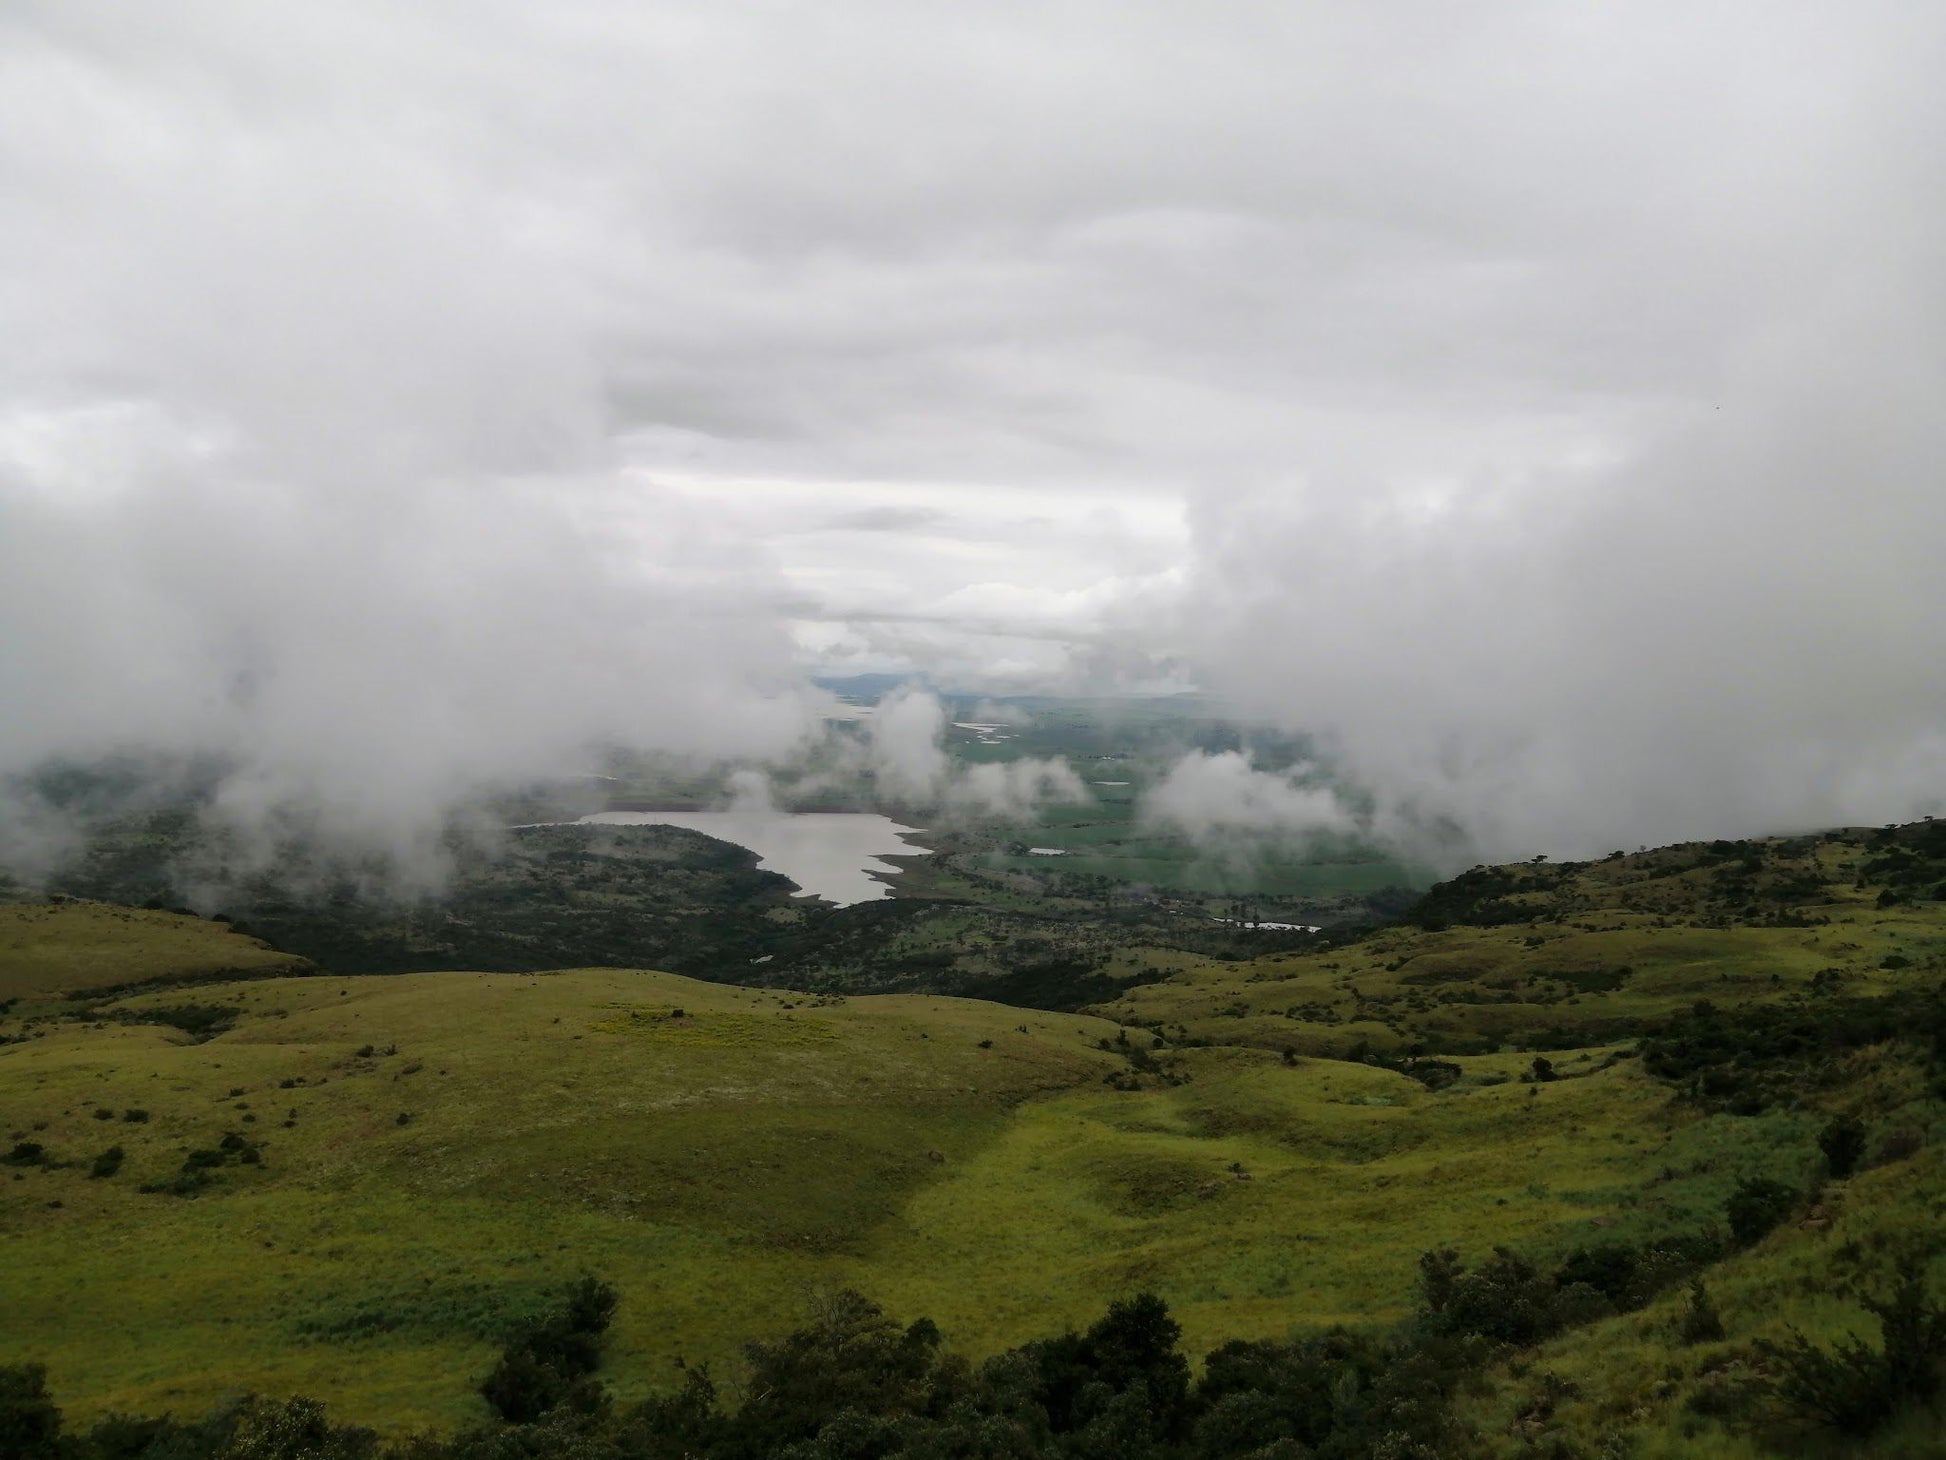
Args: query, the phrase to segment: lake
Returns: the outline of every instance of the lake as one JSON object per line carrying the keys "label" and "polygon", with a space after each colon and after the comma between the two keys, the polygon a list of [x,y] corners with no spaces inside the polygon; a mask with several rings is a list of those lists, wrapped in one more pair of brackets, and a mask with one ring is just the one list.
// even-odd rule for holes
{"label": "lake", "polygon": [[891,888],[875,874],[894,874],[901,869],[883,857],[929,854],[928,849],[907,843],[906,838],[920,832],[875,813],[821,812],[792,813],[769,810],[733,810],[725,811],[608,811],[579,818],[583,824],[624,825],[668,825],[692,830],[757,852],[761,869],[782,874],[802,889],[798,895],[819,897],[841,906],[890,896]]}

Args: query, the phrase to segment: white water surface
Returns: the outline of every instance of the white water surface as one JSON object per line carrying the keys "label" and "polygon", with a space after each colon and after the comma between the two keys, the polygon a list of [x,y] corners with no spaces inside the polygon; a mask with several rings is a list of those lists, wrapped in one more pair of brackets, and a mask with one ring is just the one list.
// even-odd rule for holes
{"label": "white water surface", "polygon": [[909,844],[905,839],[920,832],[876,813],[793,813],[770,810],[730,810],[726,811],[600,812],[580,818],[582,824],[629,825],[667,825],[685,828],[756,851],[761,869],[782,874],[800,887],[799,896],[816,896],[842,906],[889,896],[892,888],[877,874],[895,874],[900,868],[881,859],[888,855],[929,855],[929,849]]}

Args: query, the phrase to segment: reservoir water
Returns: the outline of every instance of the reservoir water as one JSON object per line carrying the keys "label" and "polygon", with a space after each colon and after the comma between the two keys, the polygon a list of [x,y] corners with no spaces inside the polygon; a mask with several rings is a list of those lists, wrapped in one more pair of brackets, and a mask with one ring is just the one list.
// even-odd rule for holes
{"label": "reservoir water", "polygon": [[628,825],[668,825],[692,830],[757,852],[761,869],[780,873],[798,885],[800,893],[843,905],[887,897],[892,889],[876,874],[894,874],[900,869],[882,858],[929,854],[928,850],[905,841],[920,832],[876,813],[820,812],[793,813],[770,810],[731,810],[725,811],[606,811],[579,818],[583,824]]}

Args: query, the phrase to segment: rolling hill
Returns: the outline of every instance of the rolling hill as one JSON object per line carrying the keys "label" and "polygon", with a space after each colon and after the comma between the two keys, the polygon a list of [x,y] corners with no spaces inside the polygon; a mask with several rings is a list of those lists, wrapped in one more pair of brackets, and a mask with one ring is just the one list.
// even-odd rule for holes
{"label": "rolling hill", "polygon": [[[1757,842],[1695,844],[1583,864],[1480,869],[1433,889],[1409,923],[1245,960],[1195,959],[1086,1013],[1048,1013],[925,995],[826,996],[621,970],[290,977],[247,939],[204,923],[103,908],[12,909],[14,1005],[0,1024],[0,1109],[11,1154],[0,1178],[0,1364],[39,1360],[75,1422],[116,1410],[193,1412],[239,1391],[307,1394],[384,1431],[478,1425],[487,1415],[474,1389],[508,1329],[576,1274],[598,1272],[625,1295],[601,1372],[624,1402],[671,1389],[678,1360],[736,1374],[745,1343],[797,1322],[809,1294],[855,1286],[904,1316],[929,1315],[974,1360],[1093,1319],[1108,1297],[1152,1290],[1168,1302],[1193,1357],[1227,1340],[1399,1329],[1424,1302],[1424,1254],[1452,1248],[1473,1264],[1504,1246],[1545,1270],[1683,1251],[1721,1309],[1722,1338],[1682,1343],[1683,1286],[1672,1277],[1529,1342],[1495,1347],[1452,1404],[1477,1454],[1754,1455],[1818,1445],[1765,1409],[1763,1341],[1871,1331],[1852,1291],[1883,1292],[1898,1273],[1946,1278],[1940,1124],[1946,845],[1926,825]],[[1917,1411],[1842,1453],[1926,1455],[1936,1421]],[[1782,1193],[1770,1231],[1726,1237],[1733,1200],[1766,1182]],[[1859,1127],[1856,1169],[1833,1171],[1818,1142],[1839,1116]]]}

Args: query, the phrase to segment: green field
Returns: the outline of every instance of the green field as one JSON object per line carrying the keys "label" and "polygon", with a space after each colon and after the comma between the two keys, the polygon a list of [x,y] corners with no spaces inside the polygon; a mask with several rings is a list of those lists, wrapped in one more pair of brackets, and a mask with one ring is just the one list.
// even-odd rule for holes
{"label": "green field", "polygon": [[256,939],[238,935],[223,925],[176,913],[70,901],[62,904],[0,905],[0,999],[34,998],[165,981],[177,982],[308,971],[307,960],[273,950]]}
{"label": "green field", "polygon": [[[612,969],[536,974],[263,977],[88,996],[77,968],[208,973],[211,948],[255,945],[205,924],[109,909],[10,910],[25,933],[9,965],[19,999],[0,1025],[0,1119],[16,1155],[0,1174],[0,1360],[47,1362],[55,1395],[78,1422],[112,1410],[193,1413],[239,1390],[307,1394],[389,1432],[479,1424],[486,1412],[473,1390],[508,1327],[568,1277],[597,1272],[625,1294],[602,1374],[622,1401],[672,1387],[679,1357],[734,1377],[745,1341],[794,1326],[812,1293],[856,1285],[902,1316],[930,1315],[974,1359],[1093,1319],[1110,1297],[1151,1289],[1169,1301],[1193,1356],[1225,1340],[1396,1324],[1412,1307],[1421,1253],[1451,1245],[1476,1258],[1500,1244],[1552,1263],[1580,1246],[1715,1232],[1739,1179],[1763,1175],[1807,1194],[1789,1223],[1709,1271],[1728,1332],[1719,1343],[1682,1347],[1671,1338],[1680,1292],[1494,1361],[1458,1401],[1481,1454],[1760,1455],[1760,1436],[1718,1392],[1790,1324],[1827,1339],[1861,1323],[1846,1288],[1915,1267],[1946,1280],[1942,1107],[1919,1046],[1855,1042],[1743,1114],[1683,1095],[1636,1050],[1640,1036],[1709,1002],[1743,1020],[1921,998],[1946,972],[1946,903],[1897,892],[1930,876],[1931,841],[1852,832],[1824,840],[1678,849],[1578,867],[1509,869],[1443,886],[1421,920],[1336,946],[1233,962],[1176,954],[1097,1013],[1046,1013],[936,996],[829,997]],[[1860,1116],[1875,1155],[1849,1180],[1823,1182],[1816,1133],[1837,1110]],[[1926,1420],[1909,1419],[1843,1454],[1926,1455]],[[1408,1054],[1443,1061],[1441,1082],[1412,1077]]]}
{"label": "green field", "polygon": [[[624,1393],[661,1380],[675,1356],[728,1360],[742,1337],[788,1324],[807,1284],[849,1282],[938,1321],[976,1355],[1091,1316],[1104,1294],[1157,1285],[1200,1341],[1401,1312],[1418,1252],[1458,1228],[1486,1227],[1557,1246],[1667,1158],[1662,1093],[1621,1065],[1536,1106],[1511,1082],[1434,1095],[1393,1072],[1319,1061],[1294,1068],[1252,1050],[1192,1049],[1169,1058],[1189,1083],[1127,1092],[1103,1088],[1119,1026],[1080,1015],[1036,1015],[965,1001],[894,996],[825,1003],[650,974],[586,971],[539,977],[444,975],[256,982],[224,994],[239,1023],[204,1044],[157,1026],[70,1026],[9,1051],[3,1065],[6,1116],[66,1164],[8,1183],[0,1299],[17,1318],[0,1358],[44,1357],[74,1409],[197,1407],[239,1386],[308,1392],[394,1423],[456,1422],[478,1405],[450,1376],[484,1364],[497,1323],[553,1279],[595,1269],[631,1293],[610,1368]],[[229,1131],[262,1145],[262,1165],[228,1167],[196,1197],[141,1192]],[[92,1180],[85,1163],[111,1142],[128,1152],[115,1178]],[[1476,1076],[1511,1075],[1520,1059],[1469,1061]],[[1509,1118],[1534,1146],[1501,1150]]]}
{"label": "green field", "polygon": [[[1355,839],[1202,843],[1144,818],[1142,795],[1180,756],[1193,751],[1249,750],[1260,766],[1275,770],[1310,758],[1309,742],[1236,724],[1194,697],[1144,701],[1024,700],[1008,704],[1017,721],[998,732],[1006,737],[1000,744],[985,744],[978,733],[954,729],[947,746],[957,759],[977,764],[1033,756],[1065,759],[1089,789],[1087,803],[1043,806],[1032,827],[994,828],[980,866],[1060,886],[1079,878],[1194,898],[1288,899],[1290,904],[1264,909],[1261,915],[1291,921],[1342,920],[1345,910],[1328,904],[1395,889],[1422,889],[1434,880],[1433,872]],[[1021,844],[1059,850],[1061,857],[1022,855]],[[963,721],[976,711],[964,706],[953,718]]]}

